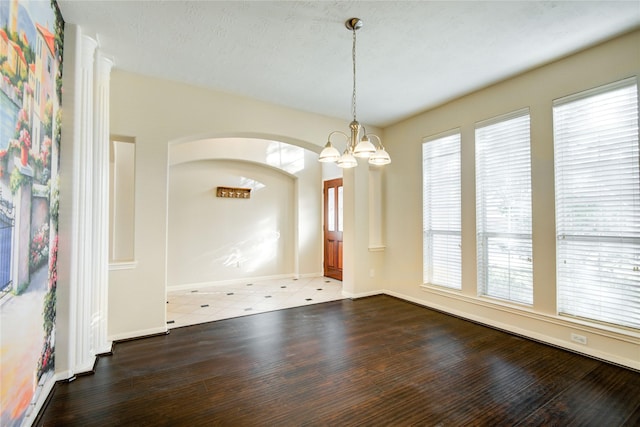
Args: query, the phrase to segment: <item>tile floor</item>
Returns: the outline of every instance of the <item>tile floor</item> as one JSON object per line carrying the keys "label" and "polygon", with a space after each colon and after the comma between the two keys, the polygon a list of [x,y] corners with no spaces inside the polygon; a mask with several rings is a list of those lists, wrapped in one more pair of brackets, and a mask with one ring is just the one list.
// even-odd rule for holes
{"label": "tile floor", "polygon": [[342,282],[324,277],[270,280],[228,285],[216,285],[209,287],[190,290],[171,291],[167,292],[167,327],[173,328],[252,314],[342,299]]}

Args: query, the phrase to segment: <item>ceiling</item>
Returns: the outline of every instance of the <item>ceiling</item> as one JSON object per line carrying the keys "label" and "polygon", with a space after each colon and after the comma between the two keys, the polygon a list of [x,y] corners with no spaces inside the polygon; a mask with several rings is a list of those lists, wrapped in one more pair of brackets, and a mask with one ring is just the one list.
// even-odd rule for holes
{"label": "ceiling", "polygon": [[347,18],[360,17],[365,26],[357,32],[357,111],[359,121],[383,127],[483,87],[629,31],[640,26],[640,1],[512,1],[508,2],[404,1],[94,1],[57,0],[66,23],[77,24],[87,33],[96,37],[103,52],[113,58],[117,69],[208,87],[297,109],[350,120],[352,80],[351,46],[353,34],[343,26]]}

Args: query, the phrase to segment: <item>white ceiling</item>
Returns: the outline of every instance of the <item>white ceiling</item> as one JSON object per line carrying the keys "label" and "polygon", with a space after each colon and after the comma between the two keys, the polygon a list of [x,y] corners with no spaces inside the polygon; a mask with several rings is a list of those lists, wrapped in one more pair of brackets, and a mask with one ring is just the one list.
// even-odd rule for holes
{"label": "white ceiling", "polygon": [[513,1],[507,2],[401,1],[99,1],[57,0],[65,22],[80,25],[84,31],[97,37],[102,51],[113,57],[117,69],[194,84],[329,116],[350,119],[352,80],[351,48],[352,34],[343,24],[350,17],[360,17],[365,25],[357,34],[357,96],[358,119],[364,123],[385,126],[429,108],[628,31],[640,25],[640,1]]}

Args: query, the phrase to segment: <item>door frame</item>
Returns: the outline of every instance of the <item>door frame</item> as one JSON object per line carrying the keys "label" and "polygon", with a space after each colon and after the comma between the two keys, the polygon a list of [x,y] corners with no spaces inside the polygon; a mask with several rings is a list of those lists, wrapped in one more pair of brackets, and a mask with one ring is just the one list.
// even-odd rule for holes
{"label": "door frame", "polygon": [[[340,208],[344,206],[343,199],[339,196],[344,194],[337,189],[343,188],[343,178],[336,178],[323,181],[323,276],[342,281],[343,265],[343,219]],[[335,230],[329,230],[329,189],[336,189],[333,193],[334,200],[333,221]]]}

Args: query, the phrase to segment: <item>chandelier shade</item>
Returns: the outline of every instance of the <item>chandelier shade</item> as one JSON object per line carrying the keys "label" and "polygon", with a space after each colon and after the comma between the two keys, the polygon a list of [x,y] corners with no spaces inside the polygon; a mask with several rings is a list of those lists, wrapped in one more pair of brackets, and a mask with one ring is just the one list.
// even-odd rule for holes
{"label": "chandelier shade", "polygon": [[[345,22],[345,26],[353,32],[352,56],[353,72],[352,111],[353,121],[349,124],[350,132],[350,136],[340,131],[334,131],[330,133],[326,144],[320,154],[318,160],[321,162],[335,162],[340,168],[352,168],[358,166],[357,158],[367,158],[370,165],[385,165],[390,163],[391,159],[388,153],[384,148],[380,139],[377,135],[367,133],[365,128],[357,121],[356,106],[356,31],[363,26],[363,22],[358,18],[351,18]],[[331,142],[331,137],[335,134],[340,134],[346,138],[347,144],[346,148],[342,154],[335,148]],[[377,138],[378,146],[374,145],[371,141],[371,137]]]}
{"label": "chandelier shade", "polygon": [[341,157],[337,160],[337,165],[342,168],[352,168],[358,166],[357,160],[351,152],[350,149],[349,151],[345,151]]}
{"label": "chandelier shade", "polygon": [[375,137],[378,141],[378,146],[369,158],[369,164],[381,166],[391,163],[391,160],[390,156],[383,146],[380,139],[377,135],[371,134],[369,136]]}
{"label": "chandelier shade", "polygon": [[330,141],[328,141],[321,152],[318,160],[321,162],[336,162],[341,156],[339,151],[332,145]]}
{"label": "chandelier shade", "polygon": [[385,165],[391,163],[391,159],[387,151],[382,146],[377,149],[375,153],[369,157],[369,163],[375,165]]}
{"label": "chandelier shade", "polygon": [[354,150],[354,156],[362,158],[368,158],[376,152],[376,147],[370,142],[369,138],[365,135],[356,146]]}

